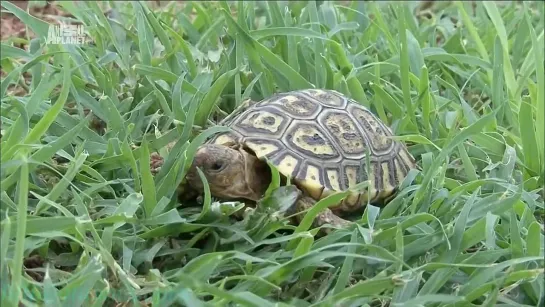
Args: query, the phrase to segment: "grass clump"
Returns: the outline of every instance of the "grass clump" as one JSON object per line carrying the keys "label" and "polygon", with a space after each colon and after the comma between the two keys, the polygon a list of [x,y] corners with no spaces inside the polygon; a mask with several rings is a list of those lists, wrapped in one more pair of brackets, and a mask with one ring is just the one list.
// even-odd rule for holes
{"label": "grass clump", "polygon": [[[119,304],[162,306],[464,306],[481,305],[536,306],[544,304],[544,239],[543,196],[545,132],[544,7],[539,2],[498,4],[491,2],[442,2],[424,10],[416,3],[344,1],[340,2],[287,1],[171,2],[160,8],[146,2],[58,2],[70,21],[83,24],[91,43],[80,45],[46,45],[47,23],[4,1],[1,7],[17,16],[36,36],[2,43],[1,128],[1,306],[113,306]],[[355,229],[342,229],[318,238],[315,229],[304,230],[258,212],[238,221],[230,218],[242,209],[241,203],[215,200],[206,189],[202,205],[179,204],[175,193],[199,144],[223,128],[214,124],[247,99],[259,100],[278,92],[313,87],[335,89],[371,108],[409,147],[422,169],[410,174],[398,196],[385,207],[368,206]],[[288,189],[278,188],[264,202],[274,208],[291,197]],[[150,169],[150,153],[157,151],[166,157],[164,168],[154,177]],[[171,142],[177,142],[168,155],[162,150]]]}

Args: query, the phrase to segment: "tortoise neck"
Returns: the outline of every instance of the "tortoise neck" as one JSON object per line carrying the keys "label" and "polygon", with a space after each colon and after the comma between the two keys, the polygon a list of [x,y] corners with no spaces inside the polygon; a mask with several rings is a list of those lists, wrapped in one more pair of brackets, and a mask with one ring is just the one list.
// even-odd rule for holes
{"label": "tortoise neck", "polygon": [[269,167],[267,163],[261,160],[254,155],[249,153],[245,150],[241,150],[242,155],[244,156],[245,164],[246,182],[248,186],[253,192],[253,196],[251,200],[258,201],[265,193],[271,182],[271,172]]}

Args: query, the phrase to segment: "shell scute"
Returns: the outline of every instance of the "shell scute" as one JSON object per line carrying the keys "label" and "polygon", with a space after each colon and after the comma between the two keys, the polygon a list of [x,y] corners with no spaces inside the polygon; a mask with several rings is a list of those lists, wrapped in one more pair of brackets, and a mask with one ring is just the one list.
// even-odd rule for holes
{"label": "shell scute", "polygon": [[342,157],[335,145],[328,136],[326,132],[315,122],[311,121],[294,121],[286,131],[285,140],[285,144],[292,150],[300,153],[311,160],[318,161],[324,160],[325,161],[338,160]]}
{"label": "shell scute", "polygon": [[325,129],[330,134],[332,139],[336,142],[338,148],[346,155],[357,159],[361,159],[366,155],[368,147],[368,142],[366,138],[358,128],[358,124],[352,119],[346,111],[330,109],[325,111],[319,117],[318,121]]}
{"label": "shell scute", "polygon": [[277,107],[288,114],[290,116],[296,119],[311,119],[315,118],[317,114],[321,112],[323,108],[320,103],[311,100],[300,94],[291,93],[287,93],[273,100],[268,101],[268,105],[276,106]]}
{"label": "shell scute", "polygon": [[388,127],[387,127],[369,110],[361,106],[354,104],[348,106],[348,110],[354,117],[369,139],[369,144],[375,155],[379,156],[387,154],[393,151],[395,144],[394,140],[391,138],[392,134]]}
{"label": "shell scute", "polygon": [[242,135],[247,136],[271,137],[276,138],[283,134],[287,126],[291,123],[292,119],[291,117],[274,108],[266,107],[260,108],[252,108],[246,111],[233,121],[231,127]]}
{"label": "shell scute", "polygon": [[301,92],[308,96],[309,96],[317,101],[321,104],[328,107],[344,109],[348,102],[347,98],[341,94],[337,92],[332,90],[314,89],[310,89],[308,90],[302,90]]}

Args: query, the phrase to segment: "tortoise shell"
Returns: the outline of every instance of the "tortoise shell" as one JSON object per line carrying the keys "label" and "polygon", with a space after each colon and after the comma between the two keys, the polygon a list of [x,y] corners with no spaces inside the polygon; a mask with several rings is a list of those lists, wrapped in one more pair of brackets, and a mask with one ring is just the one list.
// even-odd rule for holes
{"label": "tortoise shell", "polygon": [[[318,200],[336,191],[342,191],[368,179],[369,185],[365,192],[349,194],[337,208],[347,212],[358,208],[360,204],[382,200],[394,195],[398,187],[411,168],[415,168],[415,161],[403,143],[389,138],[392,134],[391,130],[368,109],[338,92],[332,90],[316,89],[306,89],[278,94],[264,100],[243,106],[221,121],[221,125],[229,126],[231,131],[219,133],[206,143],[222,144],[233,142],[240,142],[255,153],[258,158],[267,160],[277,167],[280,173],[289,178],[300,188],[313,198]],[[370,168],[366,168],[369,153]]]}

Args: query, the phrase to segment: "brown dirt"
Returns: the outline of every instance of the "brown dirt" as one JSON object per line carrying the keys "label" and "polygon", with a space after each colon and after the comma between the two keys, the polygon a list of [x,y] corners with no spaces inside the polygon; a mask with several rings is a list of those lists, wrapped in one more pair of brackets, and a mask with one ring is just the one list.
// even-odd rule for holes
{"label": "brown dirt", "polygon": [[[37,36],[29,29],[14,15],[6,12],[1,14],[1,27],[0,40],[13,43],[14,47],[28,50],[27,41]],[[44,7],[37,7],[35,6],[28,8],[28,1],[9,1],[24,10],[28,11],[31,15],[44,21],[50,24],[58,24],[56,17],[60,16],[67,17],[71,17],[71,15],[63,11],[57,6],[55,1],[49,1]],[[11,84],[8,88],[8,95],[17,96],[21,97],[27,95],[27,89],[19,83],[17,84]],[[89,127],[101,134],[104,134],[105,123],[99,120],[95,115]],[[21,81],[28,86],[30,86],[31,76],[28,72],[24,72]],[[0,66],[0,77],[5,78],[7,74]]]}
{"label": "brown dirt", "polygon": [[[1,14],[1,23],[0,40],[4,41],[16,38],[27,40],[27,34],[29,39],[36,38],[35,34],[28,28],[28,33],[26,27],[17,17],[10,13],[6,12]],[[51,24],[57,24],[56,16],[68,16],[70,15],[63,11],[55,4],[55,1],[49,1],[44,7],[33,6],[28,9],[28,1],[7,1],[14,4],[20,8],[29,12],[29,14]],[[19,43],[17,47],[27,47]]]}
{"label": "brown dirt", "polygon": [[33,269],[36,269],[43,268],[45,263],[45,259],[44,259],[40,256],[36,254],[35,254],[24,259],[23,264],[25,272],[35,280],[39,282],[43,282],[44,274],[41,272],[34,271]]}
{"label": "brown dirt", "polygon": [[[37,36],[32,31],[25,26],[23,22],[14,15],[8,12],[3,12],[0,16],[1,20],[0,33],[0,40],[9,44],[12,43],[14,47],[28,50],[28,40],[35,38]],[[29,14],[51,24],[58,24],[55,16],[68,16],[70,15],[60,10],[56,5],[54,1],[49,1],[45,6],[41,7],[33,6],[28,9],[28,1],[7,1],[14,4],[18,7],[29,12]],[[23,96],[27,93],[25,88],[19,84],[13,84],[8,87],[8,94],[15,96]],[[23,75],[24,83],[29,86],[31,75],[25,72]],[[8,74],[0,67],[0,75],[3,79]]]}
{"label": "brown dirt", "polygon": [[[25,26],[18,18],[11,14],[7,13],[2,13],[1,15],[0,40],[4,41],[6,38],[17,37],[24,37],[23,35]],[[8,1],[15,4],[22,9],[26,9],[27,1]]]}

